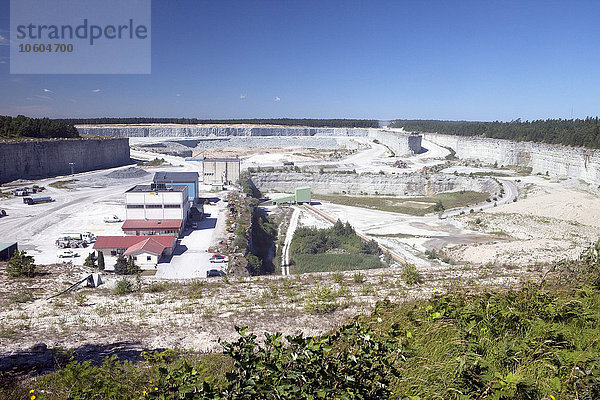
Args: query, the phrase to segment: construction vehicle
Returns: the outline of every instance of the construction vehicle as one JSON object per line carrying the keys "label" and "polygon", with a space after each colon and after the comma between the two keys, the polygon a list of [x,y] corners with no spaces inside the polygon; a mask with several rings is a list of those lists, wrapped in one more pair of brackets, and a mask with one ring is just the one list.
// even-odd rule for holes
{"label": "construction vehicle", "polygon": [[49,196],[39,196],[35,197],[24,197],[22,202],[29,205],[33,205],[41,203],[51,202],[55,201]]}
{"label": "construction vehicle", "polygon": [[56,241],[57,247],[62,248],[82,248],[86,247],[91,243],[96,240],[96,236],[90,232],[85,232],[83,233],[63,233]]}

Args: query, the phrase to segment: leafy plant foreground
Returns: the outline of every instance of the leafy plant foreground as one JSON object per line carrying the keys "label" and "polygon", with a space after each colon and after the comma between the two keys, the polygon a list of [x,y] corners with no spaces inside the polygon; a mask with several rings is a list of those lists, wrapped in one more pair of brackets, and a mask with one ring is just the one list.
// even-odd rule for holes
{"label": "leafy plant foreground", "polygon": [[371,315],[356,318],[332,333],[317,337],[289,336],[283,338],[281,334],[266,334],[262,340],[240,328],[237,342],[221,342],[223,354],[196,355],[169,350],[145,355],[146,361],[136,364],[120,361],[114,356],[95,366],[88,362],[72,362],[52,373],[23,384],[6,388],[3,393],[6,399],[33,396],[37,399],[120,399],[143,398],[166,399],[412,399],[600,399],[600,256],[600,245],[595,245],[577,262],[559,263],[543,283],[527,284],[516,290],[472,293],[463,290],[436,296],[428,300],[395,304],[387,300],[381,301]]}

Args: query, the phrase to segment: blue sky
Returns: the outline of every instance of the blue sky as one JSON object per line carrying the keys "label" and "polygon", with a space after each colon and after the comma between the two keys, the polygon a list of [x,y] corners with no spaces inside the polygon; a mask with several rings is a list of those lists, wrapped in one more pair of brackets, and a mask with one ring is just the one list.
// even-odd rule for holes
{"label": "blue sky", "polygon": [[600,54],[598,47],[600,40],[600,2],[596,1],[327,1],[247,1],[153,0],[152,5],[152,73],[148,75],[18,75],[9,73],[9,0],[0,0],[0,115],[18,115],[60,117],[124,117],[133,116],[219,118],[269,118],[273,117],[324,118],[498,120],[583,117],[600,114]]}

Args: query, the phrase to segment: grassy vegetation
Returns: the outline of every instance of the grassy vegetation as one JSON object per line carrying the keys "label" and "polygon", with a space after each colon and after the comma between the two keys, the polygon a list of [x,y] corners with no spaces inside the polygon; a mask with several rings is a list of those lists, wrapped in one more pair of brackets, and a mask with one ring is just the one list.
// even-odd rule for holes
{"label": "grassy vegetation", "polygon": [[69,185],[73,184],[79,180],[77,179],[68,179],[70,180],[65,180],[57,181],[50,183],[48,186],[58,189],[73,189],[67,185]]}
{"label": "grassy vegetation", "polygon": [[[240,328],[239,339],[233,343],[221,342],[224,354],[188,354],[168,350],[162,353],[144,354],[145,361],[137,364],[119,361],[113,356],[97,367],[87,362],[60,363],[56,371],[25,384],[20,382],[0,392],[5,398],[70,399],[104,398],[109,399],[151,398],[228,399],[251,398],[255,399],[342,398],[369,399],[568,399],[591,400],[600,398],[600,243],[588,251],[578,262],[561,263],[542,283],[528,283],[514,290],[471,292],[460,288],[446,294],[439,294],[428,300],[418,300],[395,303],[385,300],[378,303],[373,313],[358,317],[333,332],[318,337],[287,336],[266,333],[264,341]],[[327,313],[337,306],[336,295],[331,288],[319,285],[310,292],[309,302],[314,314]],[[56,355],[56,360],[69,360],[68,356]]]}
{"label": "grassy vegetation", "polygon": [[157,157],[151,160],[140,160],[137,162],[137,166],[160,166],[166,164],[168,164],[165,160],[164,158],[160,158],[160,159]]}
{"label": "grassy vegetation", "polygon": [[434,209],[437,202],[441,201],[444,209],[466,206],[478,203],[484,201],[489,197],[489,193],[470,191],[460,191],[456,192],[440,193],[433,196],[425,197],[396,198],[392,197],[370,196],[325,195],[320,194],[312,196],[316,200],[323,200],[338,204],[406,214],[418,216],[422,216],[435,211]]}
{"label": "grassy vegetation", "polygon": [[290,252],[293,265],[292,271],[297,274],[311,272],[337,271],[348,270],[380,268],[384,266],[379,259],[379,249],[377,244],[374,240],[366,243],[359,238],[349,223],[343,224],[339,219],[332,228],[326,229],[318,229],[303,227],[297,229],[290,245]]}
{"label": "grassy vegetation", "polygon": [[337,271],[357,270],[379,268],[383,266],[377,255],[355,254],[298,254],[293,257],[294,266],[290,269],[293,274],[299,274],[316,272]]}

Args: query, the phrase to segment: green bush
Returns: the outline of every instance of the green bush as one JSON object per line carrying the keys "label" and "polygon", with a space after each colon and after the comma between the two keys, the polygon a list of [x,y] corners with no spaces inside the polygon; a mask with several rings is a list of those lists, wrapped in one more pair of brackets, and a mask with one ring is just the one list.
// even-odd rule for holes
{"label": "green bush", "polygon": [[417,284],[422,282],[422,278],[418,270],[414,264],[406,264],[403,268],[401,276],[403,280],[404,280],[406,284],[411,285]]}
{"label": "green bush", "polygon": [[8,262],[6,269],[7,274],[11,277],[34,277],[36,273],[36,267],[34,263],[34,257],[26,255],[26,251],[15,251],[12,257]]}
{"label": "green bush", "polygon": [[125,295],[133,292],[134,288],[133,283],[126,279],[121,279],[123,280],[118,281],[114,290],[114,294],[119,295]]}
{"label": "green bush", "polygon": [[86,258],[84,262],[84,266],[90,268],[95,268],[96,266],[96,262],[94,257],[94,253],[92,251]]}
{"label": "green bush", "polygon": [[314,314],[325,314],[334,311],[337,306],[336,298],[336,294],[334,290],[329,287],[318,285],[308,293],[306,301],[306,308],[309,313]]}
{"label": "green bush", "polygon": [[381,268],[385,266],[376,255],[356,254],[300,254],[292,256],[293,265],[293,272],[297,274],[316,272],[339,271],[345,271],[369,269]]}
{"label": "green bush", "polygon": [[115,274],[120,275],[134,275],[139,273],[140,269],[135,263],[132,257],[125,258],[121,253],[117,258],[117,260],[115,264],[114,269]]}

